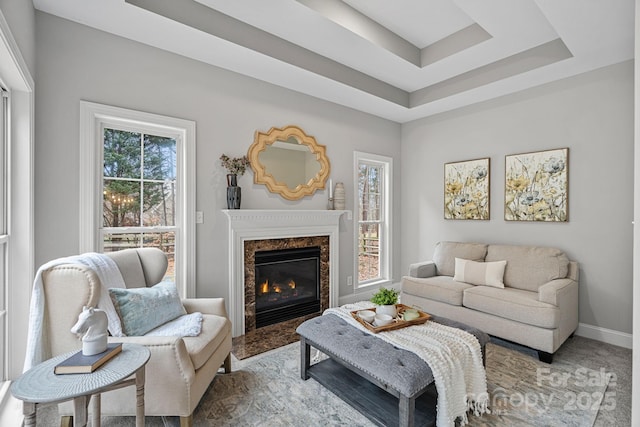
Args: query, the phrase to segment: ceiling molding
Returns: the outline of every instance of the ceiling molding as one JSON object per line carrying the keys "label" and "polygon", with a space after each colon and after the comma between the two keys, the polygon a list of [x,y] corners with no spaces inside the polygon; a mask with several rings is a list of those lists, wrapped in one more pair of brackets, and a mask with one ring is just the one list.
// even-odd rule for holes
{"label": "ceiling molding", "polygon": [[34,0],[35,9],[309,95],[394,121],[402,123],[516,92],[634,58],[634,0],[612,2],[575,0],[483,0],[349,0],[246,0],[240,1],[214,0]]}

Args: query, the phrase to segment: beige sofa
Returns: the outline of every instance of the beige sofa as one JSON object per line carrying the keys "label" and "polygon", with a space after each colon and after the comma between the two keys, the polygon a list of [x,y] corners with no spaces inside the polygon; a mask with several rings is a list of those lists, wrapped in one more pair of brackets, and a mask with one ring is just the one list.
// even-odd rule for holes
{"label": "beige sofa", "polygon": [[[222,364],[227,372],[231,372],[231,327],[222,298],[182,299],[186,313],[199,312],[203,313],[202,332],[196,337],[135,336],[119,337],[109,337],[109,341],[141,344],[150,348],[151,356],[146,368],[145,401],[145,414],[152,416],[179,416],[182,427],[192,425],[192,414]],[[100,291],[100,280],[94,271],[80,264],[61,264],[44,271],[42,275],[46,302],[45,319],[48,329],[45,333],[49,337],[52,356],[81,348],[81,342],[70,330],[83,306],[96,306]],[[116,263],[123,277],[127,288],[150,287],[161,281],[167,269],[167,257],[159,249],[145,248],[141,249],[130,249],[108,254]],[[106,393],[101,397],[101,415],[136,415],[135,389],[127,387]],[[72,403],[64,403],[59,406],[60,414],[65,416],[73,414]]]}
{"label": "beige sofa", "polygon": [[[578,327],[578,263],[569,260],[561,250],[547,247],[485,244],[480,243],[440,242],[436,246],[432,260],[410,265],[409,275],[402,278],[401,303],[416,306],[429,313],[447,317],[472,325],[491,335],[530,347],[538,351],[540,360],[551,363],[553,354]],[[480,286],[455,280],[456,258],[484,263],[473,265],[482,266],[489,262],[499,265],[498,261],[506,261],[503,278],[504,288],[492,286]]]}

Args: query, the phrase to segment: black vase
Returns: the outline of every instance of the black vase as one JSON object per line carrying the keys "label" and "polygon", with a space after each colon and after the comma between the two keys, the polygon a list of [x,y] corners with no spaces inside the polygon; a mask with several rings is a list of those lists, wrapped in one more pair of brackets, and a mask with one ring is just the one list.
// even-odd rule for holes
{"label": "black vase", "polygon": [[241,199],[241,187],[237,186],[237,175],[233,174],[227,174],[227,185],[228,183],[227,192],[227,205],[228,209],[240,209]]}

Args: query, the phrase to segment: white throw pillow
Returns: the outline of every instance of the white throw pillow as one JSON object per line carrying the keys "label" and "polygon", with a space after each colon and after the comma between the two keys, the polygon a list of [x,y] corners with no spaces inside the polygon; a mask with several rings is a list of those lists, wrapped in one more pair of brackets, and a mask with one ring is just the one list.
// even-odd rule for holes
{"label": "white throw pillow", "polygon": [[503,288],[505,287],[503,280],[507,261],[483,262],[477,262],[459,258],[455,258],[455,267],[454,280],[475,285],[482,285]]}

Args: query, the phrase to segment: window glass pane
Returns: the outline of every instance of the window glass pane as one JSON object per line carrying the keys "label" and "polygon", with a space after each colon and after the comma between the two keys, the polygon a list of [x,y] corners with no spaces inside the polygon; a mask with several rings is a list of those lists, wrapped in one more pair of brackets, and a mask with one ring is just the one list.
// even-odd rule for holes
{"label": "window glass pane", "polygon": [[133,132],[104,128],[104,177],[131,178],[139,179],[141,174],[141,134]]}
{"label": "window glass pane", "polygon": [[103,225],[106,227],[123,227],[136,226],[140,225],[140,181],[105,179],[103,182]]}
{"label": "window glass pane", "polygon": [[144,201],[143,226],[175,226],[175,181],[153,182],[144,182]]}
{"label": "window glass pane", "polygon": [[175,181],[176,177],[176,143],[175,139],[150,135],[144,135],[144,180],[155,180],[166,181],[171,180]]}
{"label": "window glass pane", "polygon": [[381,166],[377,166],[365,164],[360,164],[359,171],[359,221],[381,220],[381,191],[382,181]]}
{"label": "window glass pane", "polygon": [[380,235],[380,226],[377,224],[360,224],[359,229],[359,255],[358,259],[359,265],[359,282],[380,278],[380,255],[379,251]]}
{"label": "window glass pane", "polygon": [[143,216],[144,226],[175,226],[175,195],[177,170],[176,165],[176,139],[146,134],[144,138],[144,199]]}

